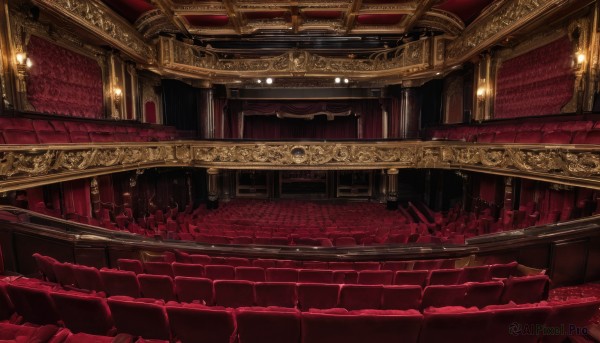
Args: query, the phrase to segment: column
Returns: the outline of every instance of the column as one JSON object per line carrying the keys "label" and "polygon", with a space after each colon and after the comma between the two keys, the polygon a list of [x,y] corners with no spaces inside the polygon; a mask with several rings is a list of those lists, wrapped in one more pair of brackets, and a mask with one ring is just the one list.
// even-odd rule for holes
{"label": "column", "polygon": [[17,83],[17,71],[15,51],[14,50],[10,40],[11,28],[9,17],[8,0],[0,0],[0,91],[2,98],[2,103],[0,103],[0,113],[3,113],[5,109],[12,110],[20,106],[16,87]]}
{"label": "column", "polygon": [[208,197],[206,207],[207,205],[207,209],[218,209],[219,187],[218,178],[219,174],[219,170],[215,168],[209,168],[207,171],[207,189]]}
{"label": "column", "polygon": [[419,138],[420,116],[421,109],[419,96],[417,88],[407,87],[401,89],[400,127],[400,138],[407,139]]}
{"label": "column", "polygon": [[504,177],[504,202],[502,222],[505,227],[512,227],[514,219],[513,202],[513,177]]}
{"label": "column", "polygon": [[494,92],[492,86],[494,83],[492,69],[492,57],[488,52],[481,55],[479,62],[476,66],[475,83],[474,118],[477,121],[482,121],[491,119],[493,110]]}
{"label": "column", "polygon": [[199,127],[200,125],[199,132],[202,138],[207,139],[211,139],[215,137],[215,129],[213,93],[212,85],[208,82],[201,85],[205,88],[200,89],[200,108]]}
{"label": "column", "polygon": [[101,201],[99,191],[99,187],[98,182],[96,177],[91,178],[90,187],[90,193],[92,208],[92,213],[95,219],[100,219]]}
{"label": "column", "polygon": [[399,171],[395,168],[387,169],[387,210],[397,210],[398,206],[398,200],[397,193],[398,183],[397,185]]}

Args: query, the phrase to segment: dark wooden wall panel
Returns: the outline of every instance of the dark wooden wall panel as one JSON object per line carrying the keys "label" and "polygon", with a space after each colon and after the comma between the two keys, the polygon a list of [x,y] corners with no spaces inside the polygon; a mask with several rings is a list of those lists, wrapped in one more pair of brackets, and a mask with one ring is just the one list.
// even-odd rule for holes
{"label": "dark wooden wall panel", "polygon": [[595,281],[600,280],[600,236],[595,236],[590,238],[588,246],[588,252],[586,273],[585,278],[585,282]]}
{"label": "dark wooden wall panel", "polygon": [[521,264],[529,267],[541,269],[547,269],[551,266],[549,265],[550,249],[550,244],[538,244],[540,245],[529,246],[521,248],[519,252],[519,257],[517,261]]}
{"label": "dark wooden wall panel", "polygon": [[108,265],[106,250],[106,248],[102,247],[76,247],[74,251],[77,264],[81,264],[98,268],[107,267]]}
{"label": "dark wooden wall panel", "polygon": [[18,264],[16,271],[22,274],[27,275],[35,273],[37,269],[35,262],[32,256],[35,252],[45,255],[50,256],[62,262],[74,262],[73,248],[72,243],[46,238],[39,236],[15,232],[14,235],[14,243],[17,248],[16,252],[17,252],[16,256]]}
{"label": "dark wooden wall panel", "polygon": [[554,243],[552,249],[552,257],[553,265],[550,276],[552,280],[552,286],[555,287],[582,283],[584,281],[586,270],[586,261],[588,253],[588,240],[583,240],[567,241]]}

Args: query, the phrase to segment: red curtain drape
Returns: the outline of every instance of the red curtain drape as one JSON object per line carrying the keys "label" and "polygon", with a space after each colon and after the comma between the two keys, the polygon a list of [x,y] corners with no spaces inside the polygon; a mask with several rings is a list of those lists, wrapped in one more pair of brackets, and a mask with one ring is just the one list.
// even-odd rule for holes
{"label": "red curtain drape", "polygon": [[573,47],[568,37],[564,36],[556,41],[522,55],[503,62],[498,71],[496,85],[495,118],[511,118],[527,116],[535,116],[560,113],[562,107],[573,97],[575,73],[573,67]]}
{"label": "red curtain drape", "polygon": [[213,98],[214,123],[214,138],[219,139],[225,138],[224,122],[226,110],[227,102],[227,98]]}
{"label": "red curtain drape", "polygon": [[355,104],[357,114],[360,114],[362,127],[362,137],[359,138],[368,139],[380,139],[383,137],[382,132],[382,110],[381,105],[378,100],[363,100]]}
{"label": "red curtain drape", "polygon": [[145,118],[147,123],[155,124],[157,123],[156,110],[156,106],[154,102],[155,101],[149,101],[144,104],[145,109]]}
{"label": "red curtain drape", "polygon": [[39,112],[52,113],[91,118],[103,118],[103,89],[101,68],[95,60],[66,49],[36,36],[31,36],[27,46],[27,53],[33,64],[29,71],[26,82],[27,86],[27,98],[30,104]]}
{"label": "red curtain drape", "polygon": [[401,99],[397,97],[393,97],[388,100],[387,110],[388,112],[388,138],[400,138],[400,126],[401,104]]}

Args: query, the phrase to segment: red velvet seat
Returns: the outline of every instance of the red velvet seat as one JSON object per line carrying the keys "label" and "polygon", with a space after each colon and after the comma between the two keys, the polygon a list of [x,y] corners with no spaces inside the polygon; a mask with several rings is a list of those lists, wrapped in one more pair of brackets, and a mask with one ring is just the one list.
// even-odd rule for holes
{"label": "red velvet seat", "polygon": [[54,271],[53,265],[59,262],[51,257],[42,255],[38,253],[34,253],[32,256],[36,263],[38,269],[46,280],[52,282],[58,282]]}
{"label": "red velvet seat", "polygon": [[130,271],[134,272],[136,274],[140,274],[144,272],[143,267],[143,266],[140,260],[130,259],[119,259],[118,258],[117,263],[119,270]]}
{"label": "red velvet seat", "polygon": [[560,130],[557,130],[553,131],[544,133],[542,137],[542,141],[543,143],[554,144],[570,144],[571,142],[572,137],[572,133],[568,131]]}
{"label": "red velvet seat", "polygon": [[235,267],[242,266],[248,267],[252,265],[251,264],[250,262],[247,258],[231,257],[225,257],[225,264],[228,265]]}
{"label": "red velvet seat", "polygon": [[540,143],[543,141],[543,136],[541,131],[521,131],[516,133],[514,140],[515,143],[531,144]]}
{"label": "red velvet seat", "polygon": [[136,336],[140,336],[146,339],[151,339],[170,340],[171,336],[167,314],[163,305],[126,299],[128,297],[110,297],[107,301],[118,333],[126,333]]}
{"label": "red velvet seat", "polygon": [[391,285],[394,278],[394,272],[389,270],[362,270],[364,271],[359,271],[358,276],[358,284],[369,285]]}
{"label": "red velvet seat", "polygon": [[386,270],[398,271],[401,270],[408,270],[410,266],[411,268],[413,263],[414,262],[408,261],[386,261],[382,263],[381,269]]}
{"label": "red velvet seat", "polygon": [[466,285],[432,285],[425,288],[423,293],[421,306],[422,310],[431,307],[462,306],[465,298],[467,287]]}
{"label": "red velvet seat", "polygon": [[[130,335],[126,334],[119,334],[115,337],[109,336],[102,336],[89,334],[85,333],[81,333],[73,334],[67,333],[68,335],[62,343],[134,343],[134,337]],[[137,343],[142,343],[140,339]],[[155,341],[155,343],[162,343],[158,341]],[[52,343],[54,343],[54,338]],[[148,342],[147,340],[144,342]]]}
{"label": "red velvet seat", "polygon": [[381,343],[404,342],[408,343],[417,342],[422,319],[422,315],[416,311],[361,311],[355,314],[312,313],[308,312],[302,313],[302,328],[301,343],[329,343],[334,342],[355,343],[374,342]]}
{"label": "red velvet seat", "polygon": [[144,265],[144,269],[147,274],[160,275],[164,275],[168,276],[173,277],[173,272],[172,268],[171,263],[165,262],[145,262]]}
{"label": "red velvet seat", "polygon": [[269,306],[288,307],[295,307],[297,302],[296,287],[296,283],[286,282],[256,282],[254,286],[255,288],[256,305],[265,307]]}
{"label": "red velvet seat", "polygon": [[53,130],[41,130],[36,132],[37,138],[40,144],[63,143],[71,143],[70,137],[66,133],[62,132],[57,132]]}
{"label": "red velvet seat", "polygon": [[24,321],[34,324],[40,325],[57,324],[60,319],[53,301],[47,288],[40,285],[19,285],[12,283],[7,286],[7,291],[14,306],[16,312],[23,317]]}
{"label": "red velvet seat", "polygon": [[76,264],[74,267],[74,274],[78,287],[82,289],[94,291],[99,292],[104,292],[105,289],[100,273],[97,268],[80,265]]}
{"label": "red velvet seat", "polygon": [[176,300],[174,285],[173,280],[170,276],[163,275],[143,274],[139,274],[137,277],[140,285],[140,289],[143,297],[149,298],[160,299],[164,300],[165,302],[168,301]]}
{"label": "red velvet seat", "polygon": [[228,309],[210,308],[199,305],[178,306],[174,305],[169,305],[165,307],[168,314],[170,326],[173,333],[181,343],[195,343],[199,342],[206,343],[231,343],[235,341],[235,321],[232,309]]}
{"label": "red velvet seat", "polygon": [[204,269],[203,265],[198,264],[188,263],[173,262],[172,267],[173,272],[174,276],[200,277],[204,277]]}
{"label": "red velvet seat", "polygon": [[111,314],[105,299],[100,297],[87,295],[79,293],[63,293],[53,292],[51,296],[57,311],[65,326],[74,333],[84,332],[85,333],[100,335],[108,335],[113,327],[113,322]]}
{"label": "red velvet seat", "polygon": [[277,260],[271,259],[256,259],[252,261],[252,265],[256,267],[260,267],[265,269],[275,267],[277,266]]}
{"label": "red velvet seat", "polygon": [[213,282],[215,300],[215,304],[218,306],[232,307],[253,306],[255,302],[254,299],[254,285],[252,282],[240,280],[218,280]]}
{"label": "red velvet seat", "polygon": [[412,309],[419,310],[420,308],[422,293],[421,287],[416,285],[405,285],[401,286],[383,286],[381,306],[382,309],[397,310],[407,310]]}
{"label": "red velvet seat", "polygon": [[468,282],[485,282],[490,280],[490,268],[488,264],[484,266],[464,267],[460,276],[458,283],[460,284]]}
{"label": "red velvet seat", "polygon": [[503,282],[499,281],[489,281],[487,282],[481,282],[467,283],[467,290],[463,305],[466,307],[474,306],[480,308],[490,305],[500,304],[500,298],[502,294],[504,286]]}
{"label": "red velvet seat", "polygon": [[12,129],[0,128],[5,142],[7,144],[17,144],[32,145],[39,144],[39,142],[35,131],[26,130],[20,129]]}
{"label": "red velvet seat", "polygon": [[195,302],[207,305],[211,305],[214,303],[213,296],[213,283],[210,279],[190,277],[178,276],[174,279],[176,293],[180,302]]}
{"label": "red velvet seat", "polygon": [[532,275],[534,276],[515,277],[511,277],[505,280],[504,281],[504,287],[500,302],[503,303],[507,303],[511,301],[517,304],[532,303],[538,302],[547,298],[549,286],[549,278],[545,275]]}
{"label": "red velvet seat", "polygon": [[426,270],[414,270],[410,271],[406,270],[400,270],[395,273],[394,282],[395,285],[417,285],[422,287],[425,286],[429,272]]}
{"label": "red velvet seat", "polygon": [[[495,343],[511,342],[520,343],[537,343],[541,335],[541,331],[536,331],[531,328],[541,327],[545,322],[551,311],[550,307],[544,306],[529,306],[523,307],[495,305],[484,309],[492,312],[492,316],[485,341]],[[530,329],[525,328],[526,324]]]}
{"label": "red velvet seat", "polygon": [[266,280],[270,282],[298,282],[298,270],[293,268],[268,268],[266,271]]}
{"label": "red velvet seat", "polygon": [[240,266],[235,268],[235,280],[244,280],[258,282],[265,282],[265,272],[264,268],[258,267],[248,267]]}
{"label": "red velvet seat", "polygon": [[204,265],[208,265],[211,264],[211,257],[207,255],[197,254],[191,254],[189,257],[191,261],[191,263]]}
{"label": "red velvet seat", "polygon": [[496,264],[490,265],[490,277],[493,278],[507,278],[510,276],[515,274],[517,269],[518,263],[516,262],[509,262],[511,263],[501,264]]}
{"label": "red velvet seat", "polygon": [[52,267],[53,267],[58,283],[64,286],[76,286],[77,284],[74,273],[74,265],[70,263],[54,263]]}
{"label": "red velvet seat", "polygon": [[354,269],[358,271],[365,270],[380,270],[381,266],[379,262],[372,262],[366,261],[368,262],[354,262]]}
{"label": "red velvet seat", "polygon": [[[424,311],[424,318],[419,339],[419,343],[433,343],[446,342],[453,343],[476,342],[487,342],[490,335],[488,331],[493,314],[489,311],[479,311],[475,309],[468,309],[452,307],[448,308],[443,307]],[[508,325],[505,329],[508,333]],[[511,342],[510,340],[505,342]]]}
{"label": "red velvet seat", "polygon": [[121,271],[105,269],[101,269],[100,274],[106,291],[109,296],[121,295],[136,298],[140,297],[140,290],[138,281],[135,273],[128,271]]}
{"label": "red velvet seat", "polygon": [[205,277],[214,280],[235,280],[235,269],[233,266],[225,265],[205,265]]}
{"label": "red velvet seat", "polygon": [[339,306],[348,310],[375,309],[381,309],[381,304],[383,289],[382,285],[362,285],[358,284],[356,285],[343,285],[341,288],[339,300]]}
{"label": "red velvet seat", "polygon": [[428,281],[427,280],[428,285],[453,285],[457,284],[461,275],[462,271],[461,269],[440,269],[438,270],[431,270],[429,274]]}
{"label": "red velvet seat", "polygon": [[586,136],[585,139],[585,144],[592,144],[596,145],[600,144],[600,130],[591,130],[593,131],[588,131]]}
{"label": "red velvet seat", "polygon": [[8,323],[0,323],[0,340],[8,342],[14,342],[18,343],[23,342],[49,342],[58,330],[58,327],[54,325],[48,325],[36,327],[32,326],[20,325]]}
{"label": "red velvet seat", "polygon": [[302,263],[302,267],[305,269],[317,269],[326,270],[330,267],[329,266],[328,262],[316,261],[303,261]]}
{"label": "red velvet seat", "polygon": [[334,245],[338,247],[342,247],[355,246],[357,245],[356,240],[352,237],[339,237],[334,240]]}
{"label": "red velvet seat", "polygon": [[[559,327],[566,323],[570,324],[567,330],[570,328],[582,328],[588,326],[591,318],[596,314],[597,314],[600,306],[600,300],[596,298],[585,298],[581,299],[574,299],[562,302],[549,302],[548,305],[551,306],[551,311],[544,325],[547,327]],[[549,343],[559,343],[563,342],[567,336],[577,335],[577,333],[573,331],[568,331],[563,335],[546,335],[542,337],[542,342]]]}
{"label": "red velvet seat", "polygon": [[352,262],[329,262],[328,264],[328,268],[331,270],[353,270],[354,268],[354,263]]}
{"label": "red velvet seat", "polygon": [[441,269],[442,261],[443,260],[417,260],[419,261],[414,261],[413,268],[413,270],[430,270]]}
{"label": "red velvet seat", "polygon": [[301,334],[301,319],[299,311],[291,309],[275,309],[255,308],[240,308],[236,310],[236,319],[239,343],[263,343],[267,342],[290,343],[299,343]]}
{"label": "red velvet seat", "polygon": [[298,307],[301,311],[307,311],[311,308],[324,309],[333,308],[337,306],[338,302],[340,285],[334,284],[327,284],[305,283],[300,283],[297,285]]}
{"label": "red velvet seat", "polygon": [[14,312],[14,307],[10,298],[7,291],[7,283],[0,282],[0,321],[8,320]]}
{"label": "red velvet seat", "polygon": [[354,270],[333,270],[333,283],[342,284],[357,284],[358,282],[358,272]]}
{"label": "red velvet seat", "polygon": [[494,138],[495,134],[494,132],[486,132],[482,133],[479,133],[477,136],[476,142],[479,143],[490,143],[494,142]]}
{"label": "red velvet seat", "polygon": [[307,269],[300,269],[298,273],[298,282],[321,283],[333,283],[333,271],[329,270]]}

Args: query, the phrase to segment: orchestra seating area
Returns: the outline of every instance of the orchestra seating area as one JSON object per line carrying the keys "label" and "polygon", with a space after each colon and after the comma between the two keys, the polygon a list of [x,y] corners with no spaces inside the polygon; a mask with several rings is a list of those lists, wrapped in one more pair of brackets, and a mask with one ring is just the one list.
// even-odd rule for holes
{"label": "orchestra seating area", "polygon": [[[7,277],[0,285],[0,338],[18,342],[37,335],[40,342],[124,342],[133,341],[198,342],[293,342],[310,343],[335,341],[354,342],[472,342],[486,339],[495,342],[513,341],[515,333],[509,331],[510,324],[515,322],[552,328],[568,322],[571,330],[584,330],[590,319],[597,315],[600,300],[595,297],[580,297],[548,299],[548,277],[544,275],[519,276],[519,269],[515,263],[448,269],[441,266],[457,265],[458,260],[413,261],[404,264],[404,268],[425,268],[427,286],[404,284],[389,285],[360,276],[383,271],[358,269],[358,284],[227,280],[175,275],[179,271],[190,272],[193,266],[203,266],[207,273],[210,265],[120,260],[118,266],[139,268],[138,273],[96,268],[58,262],[50,257],[36,254],[34,258],[46,280]],[[433,280],[439,272],[453,273],[461,277],[450,285],[442,285]],[[543,342],[561,342],[572,331],[561,331],[554,335],[543,335]],[[543,333],[528,334],[524,331],[519,342],[538,342]],[[217,258],[204,255],[190,255],[198,261]],[[131,284],[138,287],[137,294],[125,292]],[[380,268],[391,266],[390,262],[369,264]],[[181,258],[186,256],[178,252],[174,256]],[[169,288],[172,296],[164,297]]]}
{"label": "orchestra seating area", "polygon": [[[164,239],[185,240],[208,244],[244,244],[317,246],[332,247],[365,246],[381,244],[431,243],[436,244],[464,244],[465,239],[483,234],[493,233],[555,222],[564,217],[561,213],[541,213],[535,209],[535,203],[530,203],[497,219],[492,216],[490,209],[485,208],[477,213],[467,212],[455,206],[445,213],[432,211],[425,204],[409,202],[405,209],[402,205],[398,211],[388,211],[380,203],[360,202],[343,203],[304,201],[272,201],[236,199],[222,204],[218,209],[208,211],[202,205],[194,210],[188,206],[182,213],[175,209],[157,210],[145,218],[134,219],[130,209],[112,218],[108,209],[104,209],[100,219],[75,217],[74,220],[82,223]],[[37,212],[53,215],[42,206]],[[504,219],[510,215],[510,222]]]}
{"label": "orchestra seating area", "polygon": [[491,143],[514,143],[529,144],[536,143],[559,144],[600,144],[600,121],[584,120],[555,121],[539,119],[522,122],[498,123],[488,123],[484,125],[455,125],[430,129],[424,133],[427,140],[451,140],[468,142]]}
{"label": "orchestra seating area", "polygon": [[15,117],[0,117],[0,144],[41,144],[64,143],[100,143],[123,142],[140,142],[174,140],[178,137],[175,127],[150,125],[127,125],[115,123],[64,120],[60,119],[34,119]]}

